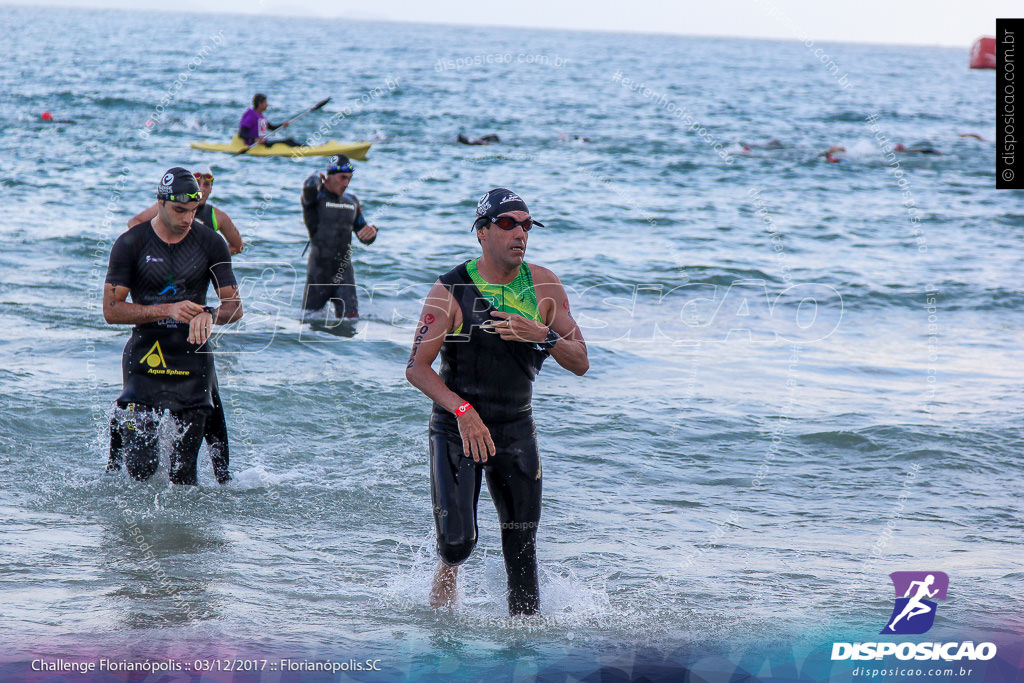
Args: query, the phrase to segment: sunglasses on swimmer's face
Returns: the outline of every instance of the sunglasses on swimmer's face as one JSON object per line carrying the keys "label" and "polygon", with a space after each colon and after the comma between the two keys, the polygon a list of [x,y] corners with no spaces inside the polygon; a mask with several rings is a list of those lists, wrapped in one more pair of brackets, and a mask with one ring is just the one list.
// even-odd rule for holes
{"label": "sunglasses on swimmer's face", "polygon": [[535,223],[530,217],[523,221],[518,221],[510,216],[498,216],[500,217],[491,218],[490,222],[496,225],[503,230],[508,231],[513,230],[516,226],[521,226],[525,232],[529,232]]}
{"label": "sunglasses on swimmer's face", "polygon": [[207,181],[212,183],[214,180],[214,175],[211,173],[193,173],[194,177],[196,178],[197,182]]}

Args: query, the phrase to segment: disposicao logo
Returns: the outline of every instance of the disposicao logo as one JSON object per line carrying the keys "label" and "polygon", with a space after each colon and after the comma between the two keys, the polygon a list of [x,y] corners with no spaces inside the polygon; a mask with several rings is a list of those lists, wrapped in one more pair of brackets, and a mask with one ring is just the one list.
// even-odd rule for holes
{"label": "disposicao logo", "polygon": [[890,574],[896,593],[895,604],[887,626],[879,633],[908,635],[926,633],[933,625],[937,607],[937,603],[926,598],[934,598],[938,600],[945,600],[949,583],[948,575],[938,571],[921,572],[901,571]]}
{"label": "disposicao logo", "polygon": [[[945,600],[950,578],[942,571],[902,571],[889,574],[895,589],[895,604],[885,627],[880,633],[884,635],[917,635],[926,633],[933,626],[937,608],[936,600]],[[971,641],[958,642],[899,642],[879,642],[833,643],[831,660],[878,660],[894,655],[900,660],[953,660],[986,661],[995,657],[997,650],[995,643],[985,642],[976,645]]]}

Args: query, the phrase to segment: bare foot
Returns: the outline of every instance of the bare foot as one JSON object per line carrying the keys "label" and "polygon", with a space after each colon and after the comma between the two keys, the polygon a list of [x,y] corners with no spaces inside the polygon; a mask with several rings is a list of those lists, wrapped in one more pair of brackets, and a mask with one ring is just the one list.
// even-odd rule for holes
{"label": "bare foot", "polygon": [[435,609],[454,606],[456,591],[458,567],[450,567],[441,562],[439,562],[434,574],[432,587],[429,598],[430,606]]}

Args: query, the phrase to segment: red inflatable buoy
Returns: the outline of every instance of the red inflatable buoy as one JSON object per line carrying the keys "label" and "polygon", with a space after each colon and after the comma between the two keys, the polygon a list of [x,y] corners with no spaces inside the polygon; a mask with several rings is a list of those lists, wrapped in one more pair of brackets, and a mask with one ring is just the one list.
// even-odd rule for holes
{"label": "red inflatable buoy", "polygon": [[996,42],[995,38],[986,36],[978,39],[971,48],[970,59],[970,69],[996,69]]}
{"label": "red inflatable buoy", "polygon": [[44,121],[53,121],[53,117],[50,111],[44,111],[41,115],[41,119]]}

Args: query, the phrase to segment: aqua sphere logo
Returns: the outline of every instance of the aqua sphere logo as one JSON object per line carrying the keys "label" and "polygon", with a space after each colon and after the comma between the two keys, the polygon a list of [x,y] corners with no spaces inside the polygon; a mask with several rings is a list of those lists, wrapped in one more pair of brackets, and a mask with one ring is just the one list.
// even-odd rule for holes
{"label": "aqua sphere logo", "polygon": [[926,633],[933,625],[938,604],[933,600],[945,600],[949,584],[949,576],[943,572],[935,571],[922,572],[918,571],[900,571],[889,574],[896,592],[894,608],[887,625],[880,633],[885,634],[917,635]]}
{"label": "aqua sphere logo", "polygon": [[[890,574],[895,591],[895,599],[892,612],[880,634],[887,635],[920,635],[930,630],[934,623],[938,604],[935,600],[945,600],[949,585],[949,575],[939,571],[901,571]],[[997,650],[995,643],[983,642],[976,645],[973,641],[953,642],[834,642],[831,657],[832,661],[847,660],[880,660],[893,655],[899,660],[936,661],[987,661],[995,657]]]}

